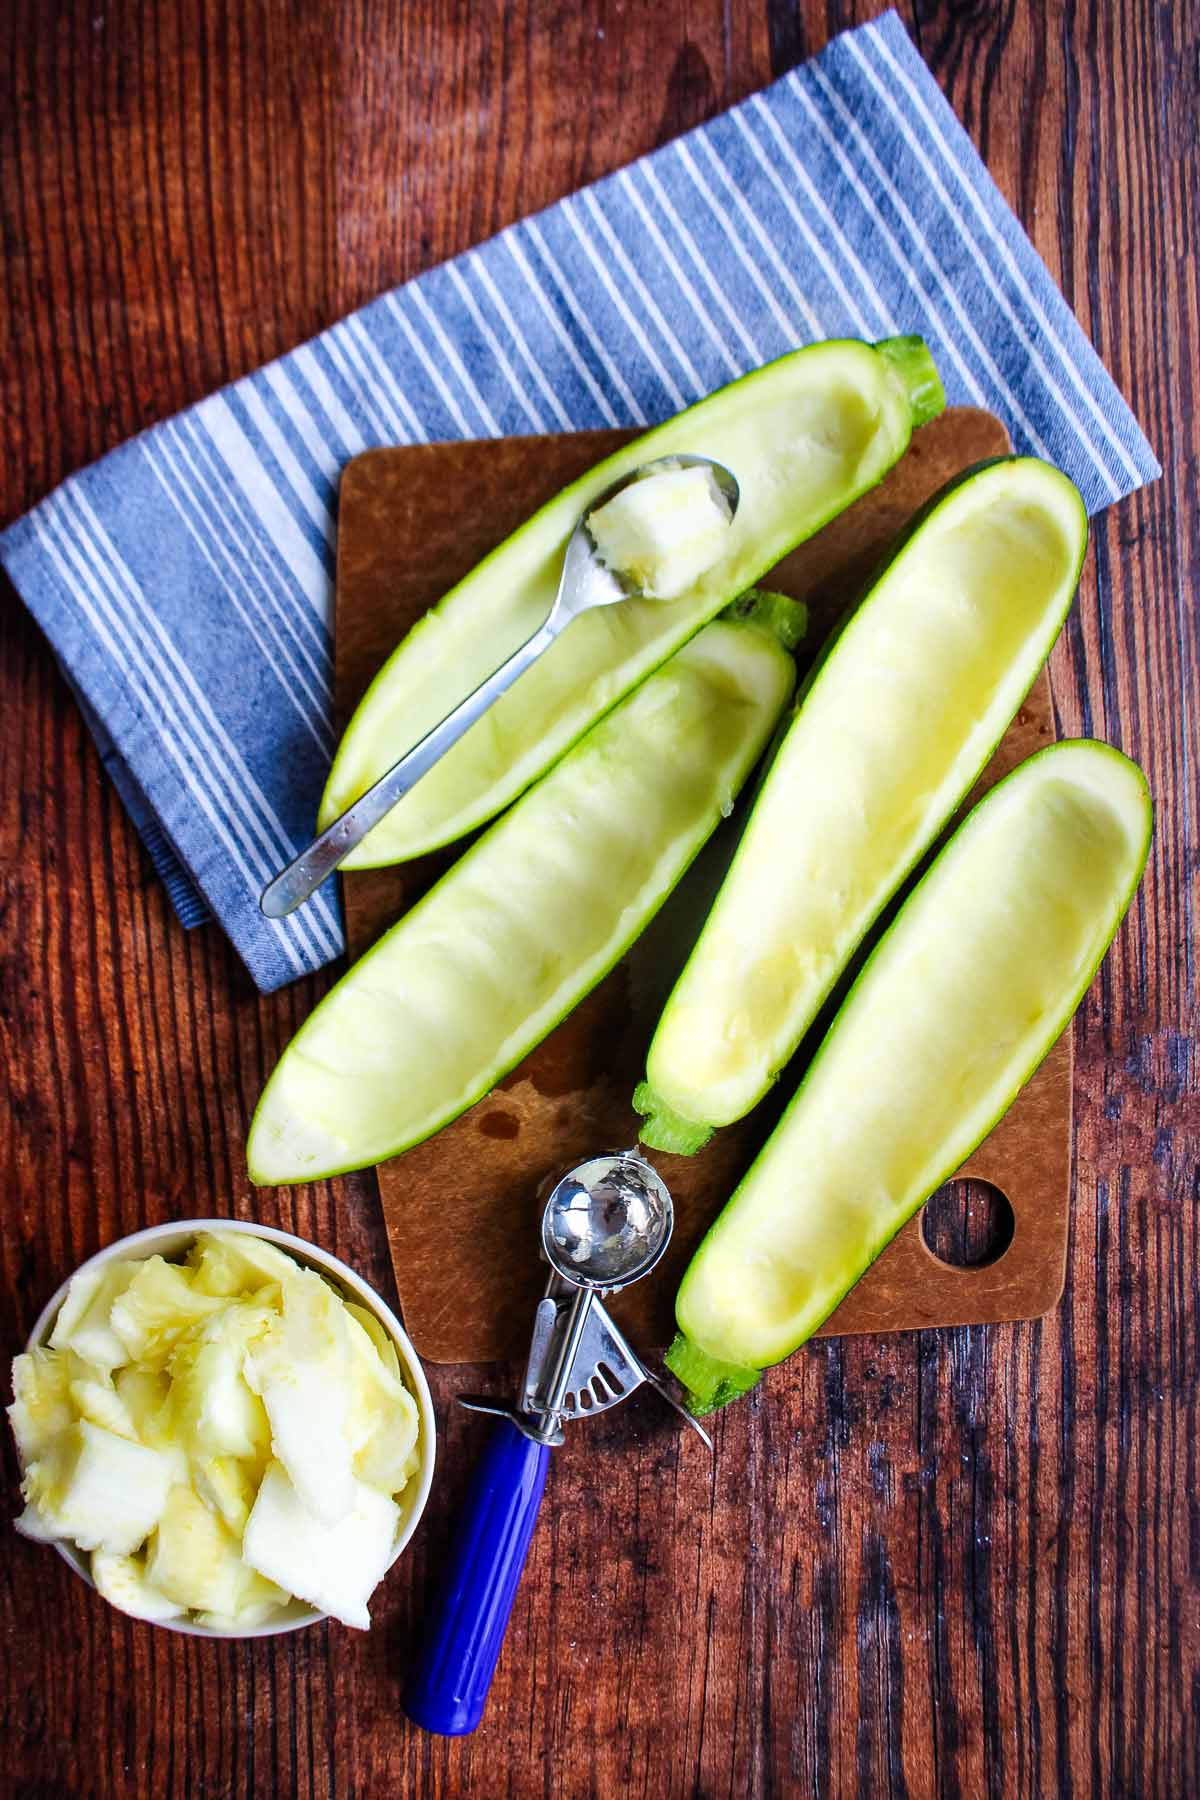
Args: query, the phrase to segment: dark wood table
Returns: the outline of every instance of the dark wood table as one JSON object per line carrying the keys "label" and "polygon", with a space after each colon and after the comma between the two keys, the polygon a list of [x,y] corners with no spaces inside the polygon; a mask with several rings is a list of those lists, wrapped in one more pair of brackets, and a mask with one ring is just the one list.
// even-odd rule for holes
{"label": "dark wood table", "polygon": [[[1197,1477],[1199,1071],[1197,1067],[1197,582],[1200,570],[1198,341],[1200,12],[1195,0],[902,6],[923,52],[1152,439],[1165,479],[1098,520],[1078,603],[1051,665],[1062,730],[1105,736],[1144,763],[1158,802],[1158,833],[1142,894],[1076,1024],[1076,1195],[1066,1299],[1043,1323],[811,1345],[716,1423],[716,1466],[649,1406],[621,1409],[560,1455],[486,1723],[473,1740],[447,1744],[408,1727],[398,1702],[415,1617],[444,1545],[479,1427],[449,1403],[467,1372],[432,1370],[444,1445],[435,1507],[381,1597],[369,1637],[326,1626],[262,1646],[193,1642],[126,1621],[92,1596],[53,1555],[6,1536],[0,1570],[0,1788],[15,1795],[384,1795],[1121,1794],[1200,1794],[1200,1488]],[[4,519],[14,518],[72,469],[366,300],[745,96],[875,6],[778,0],[341,0],[12,0],[0,12]],[[113,1236],[174,1214],[253,1215],[322,1240],[388,1290],[391,1280],[372,1177],[256,1196],[241,1153],[249,1109],[276,1054],[327,983],[316,979],[260,1000],[218,931],[179,929],[44,643],[8,590],[3,610],[0,850],[4,1354],[67,1270]],[[16,1457],[5,1442],[6,1501],[16,1504]]]}

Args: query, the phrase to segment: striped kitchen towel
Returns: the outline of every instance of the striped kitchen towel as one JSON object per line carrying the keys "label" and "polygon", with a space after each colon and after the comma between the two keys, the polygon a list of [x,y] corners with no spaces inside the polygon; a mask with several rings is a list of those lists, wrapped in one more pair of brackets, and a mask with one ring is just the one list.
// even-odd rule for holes
{"label": "striped kitchen towel", "polygon": [[287,922],[266,921],[256,903],[262,886],[309,838],[332,749],[330,627],[338,476],[348,457],[379,444],[651,423],[795,345],[830,335],[924,334],[953,401],[985,405],[1006,420],[1016,447],[1052,459],[1074,477],[1093,512],[1160,473],[1144,437],[893,13],[834,40],[822,55],[708,124],[366,307],[289,354],[122,447],[68,481],[0,539],[0,556],[79,694],[105,759],[186,924],[211,914],[224,926],[260,986],[269,990],[336,957],[344,944],[333,882]]}

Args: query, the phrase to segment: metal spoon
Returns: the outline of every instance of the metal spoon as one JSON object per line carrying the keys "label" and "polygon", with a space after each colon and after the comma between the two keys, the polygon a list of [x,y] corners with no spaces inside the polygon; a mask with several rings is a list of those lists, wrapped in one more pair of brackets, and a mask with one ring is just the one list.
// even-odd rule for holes
{"label": "metal spoon", "polygon": [[555,602],[543,625],[492,674],[422,738],[267,885],[260,897],[260,910],[269,918],[283,918],[308,899],[361,841],[545,650],[574,618],[587,611],[635,596],[637,592],[599,560],[587,523],[589,516],[632,482],[667,467],[708,466],[734,517],[741,493],[732,471],[705,456],[681,454],[641,465],[592,499],[578,520],[568,540]]}

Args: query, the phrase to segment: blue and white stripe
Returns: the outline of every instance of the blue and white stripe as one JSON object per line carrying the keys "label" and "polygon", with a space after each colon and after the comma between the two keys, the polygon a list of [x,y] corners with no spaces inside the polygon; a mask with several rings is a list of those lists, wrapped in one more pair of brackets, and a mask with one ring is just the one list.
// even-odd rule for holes
{"label": "blue and white stripe", "polygon": [[0,556],[52,642],[116,782],[186,924],[210,914],[222,922],[261,987],[272,988],[330,961],[343,945],[333,884],[286,923],[265,921],[256,902],[264,882],[308,839],[333,745],[330,628],[338,478],[347,459],[376,445],[651,423],[798,344],[822,337],[920,331],[932,345],[951,400],[986,405],[1005,419],[1017,448],[1052,458],[1078,482],[1093,513],[1160,473],[1149,446],[893,13],[835,40],[822,56],[712,122],[389,295],[73,477],[0,539]]}

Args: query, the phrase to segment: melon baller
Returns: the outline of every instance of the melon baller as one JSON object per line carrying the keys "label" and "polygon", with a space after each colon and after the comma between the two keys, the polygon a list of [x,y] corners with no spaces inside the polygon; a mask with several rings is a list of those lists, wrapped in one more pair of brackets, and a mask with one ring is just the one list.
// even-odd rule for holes
{"label": "melon baller", "polygon": [[521,1391],[512,1405],[481,1397],[460,1397],[464,1407],[499,1416],[472,1485],[403,1701],[414,1722],[442,1735],[472,1732],[482,1715],[540,1505],[551,1448],[564,1442],[563,1424],[607,1410],[645,1384],[652,1385],[712,1449],[707,1434],[642,1362],[596,1296],[614,1293],[651,1271],[667,1247],[674,1224],[670,1193],[658,1173],[635,1150],[598,1156],[575,1167],[556,1183],[544,1208],[540,1248],[552,1271],[537,1311]]}

